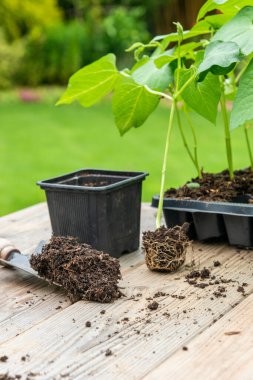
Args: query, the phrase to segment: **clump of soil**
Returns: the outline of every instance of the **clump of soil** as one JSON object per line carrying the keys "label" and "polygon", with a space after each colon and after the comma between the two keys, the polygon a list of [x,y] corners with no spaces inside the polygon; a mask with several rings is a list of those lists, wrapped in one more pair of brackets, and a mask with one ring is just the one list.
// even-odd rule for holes
{"label": "clump of soil", "polygon": [[[203,177],[201,180],[199,177],[193,179],[177,189],[173,188],[166,190],[165,195],[166,198],[176,198],[188,200],[216,201],[223,202],[242,202],[251,203],[251,198],[240,200],[241,197],[253,193],[253,171],[249,168],[242,170],[234,171],[234,180],[230,180],[228,169],[215,174],[211,173],[202,173]],[[192,187],[189,183],[199,184],[199,187]]]}
{"label": "clump of soil", "polygon": [[46,279],[50,282],[63,286],[72,302],[75,302],[82,299],[107,303],[118,299],[122,294],[118,287],[118,282],[121,277],[119,261],[108,254],[94,249],[90,245],[78,243],[77,239],[72,237],[59,237],[53,236],[48,244],[43,247],[41,255],[32,255],[30,261],[32,268],[37,271],[40,276]]}
{"label": "clump of soil", "polygon": [[154,301],[152,302],[149,304],[148,303],[148,308],[151,310],[157,310],[158,306],[159,306],[158,302]]}
{"label": "clump of soil", "polygon": [[186,255],[186,249],[190,242],[187,236],[187,232],[189,227],[189,223],[184,223],[183,226],[176,226],[172,228],[167,228],[162,226],[154,231],[147,231],[143,233],[143,247],[145,251],[145,258],[147,266],[150,270],[154,270],[171,272],[175,271],[184,263]]}

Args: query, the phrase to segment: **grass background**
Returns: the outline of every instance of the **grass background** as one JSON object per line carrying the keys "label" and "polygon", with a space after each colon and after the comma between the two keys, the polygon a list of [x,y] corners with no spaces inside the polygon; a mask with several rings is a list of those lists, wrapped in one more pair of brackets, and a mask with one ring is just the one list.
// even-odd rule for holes
{"label": "grass background", "polygon": [[[54,103],[57,98],[59,91],[49,93],[45,90],[40,103],[21,103],[17,96],[7,94],[0,96],[0,216],[8,213],[45,200],[44,192],[35,185],[36,181],[59,175],[81,168],[98,168],[137,171],[146,171],[150,174],[143,184],[143,201],[150,201],[153,194],[159,193],[161,170],[169,112],[165,104],[161,104],[155,112],[142,127],[129,132],[124,137],[120,137],[114,123],[109,99],[90,109],[81,108],[78,104],[67,106],[55,107]],[[223,129],[220,114],[216,126],[210,124],[192,112],[192,119],[195,126],[199,144],[199,154],[200,162],[206,171],[219,171],[226,167],[226,161]],[[166,186],[178,186],[197,174],[184,149],[177,125],[175,125],[172,137],[166,181]],[[241,128],[233,132],[234,164],[235,168],[241,168],[249,165],[243,130]]]}

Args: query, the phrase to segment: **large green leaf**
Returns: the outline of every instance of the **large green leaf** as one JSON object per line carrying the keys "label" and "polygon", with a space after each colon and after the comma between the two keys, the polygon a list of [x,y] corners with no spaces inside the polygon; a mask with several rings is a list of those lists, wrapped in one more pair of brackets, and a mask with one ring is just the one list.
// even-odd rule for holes
{"label": "large green leaf", "polygon": [[[202,82],[193,82],[182,92],[182,97],[187,104],[200,115],[214,124],[216,123],[218,104],[220,99],[221,91],[218,77],[210,73],[209,72]],[[180,87],[182,87],[187,80],[194,74],[194,69],[182,69],[180,72]]]}
{"label": "large green leaf", "polygon": [[[154,61],[155,61],[156,57],[144,57],[135,64],[131,71],[131,75],[135,82],[142,85],[147,85],[150,89],[155,90],[162,91],[166,89],[172,83],[174,79],[174,75],[175,65],[171,64],[167,64],[160,68],[157,67]],[[170,60],[170,62],[176,59],[176,56]],[[163,54],[163,55],[159,57],[169,57]],[[173,51],[170,52],[173,54]]]}
{"label": "large green leaf", "polygon": [[213,41],[206,47],[205,51],[204,58],[198,69],[199,79],[200,81],[204,79],[206,75],[209,71],[214,74],[219,75],[224,75],[230,72],[235,66],[236,62],[240,61],[241,57],[240,50],[238,46],[235,42],[231,42]]}
{"label": "large green leaf", "polygon": [[241,78],[231,114],[230,125],[230,129],[234,129],[240,126],[253,119],[253,85],[252,87],[253,79],[253,61],[252,59],[249,65]]}
{"label": "large green leaf", "polygon": [[69,104],[76,100],[85,107],[91,106],[98,102],[104,96],[112,91],[119,74],[115,65],[115,57],[113,54],[109,54],[89,65],[83,68],[78,71],[70,78],[68,86],[65,92],[57,103],[57,105],[62,104]]}
{"label": "large green leaf", "polygon": [[220,28],[232,18],[229,15],[225,14],[216,14],[214,15],[206,16],[204,20],[203,21],[199,21],[201,22],[205,21],[206,22],[215,30]]}
{"label": "large green leaf", "polygon": [[222,27],[214,36],[212,40],[215,41],[231,41],[236,43],[240,48],[242,53],[246,55],[250,54],[253,50],[253,6],[247,6],[240,10],[236,16]]}
{"label": "large green leaf", "polygon": [[239,10],[248,5],[253,5],[253,0],[207,0],[201,8],[198,14],[197,20],[199,20],[203,18],[208,12],[215,10],[219,10],[223,13],[232,17],[236,14],[237,14],[238,10]]}
{"label": "large green leaf", "polygon": [[112,107],[116,124],[119,130],[121,135],[127,132],[132,127],[136,128],[142,125],[148,117],[155,109],[159,103],[160,97],[156,95],[150,93],[145,87],[134,82],[133,78],[127,77],[121,77],[117,82],[113,96],[112,103]]}

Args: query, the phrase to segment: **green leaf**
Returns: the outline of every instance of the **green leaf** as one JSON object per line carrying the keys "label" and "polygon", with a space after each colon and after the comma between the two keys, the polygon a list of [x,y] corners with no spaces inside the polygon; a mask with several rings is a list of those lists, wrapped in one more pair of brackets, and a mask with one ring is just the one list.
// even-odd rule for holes
{"label": "green leaf", "polygon": [[113,96],[112,103],[112,107],[116,124],[119,130],[121,135],[127,132],[132,127],[136,128],[142,125],[148,117],[155,109],[159,103],[160,97],[149,92],[147,90],[144,86],[135,83],[133,79],[129,77],[121,77],[117,82]]}
{"label": "green leaf", "polygon": [[240,10],[236,16],[222,27],[215,35],[212,40],[215,41],[231,41],[236,43],[240,48],[243,54],[247,55],[253,52],[253,7],[247,6]]}
{"label": "green leaf", "polygon": [[[144,57],[139,61],[135,64],[131,71],[131,75],[135,82],[142,85],[147,85],[150,89],[155,90],[162,91],[166,89],[172,83],[174,79],[174,69],[173,65],[166,65],[161,68],[158,68],[155,63],[155,58],[149,57]],[[174,56],[174,60],[176,59]]]}
{"label": "green leaf", "polygon": [[225,14],[230,16],[230,18],[237,14],[238,10],[242,9],[244,7],[249,5],[253,5],[253,0],[207,0],[201,8],[198,14],[197,20],[199,21],[201,19],[209,12],[214,10],[218,10]]}
{"label": "green leaf", "polygon": [[229,15],[225,14],[218,14],[216,15],[206,16],[204,20],[204,21],[208,23],[212,28],[217,29],[221,28],[224,24],[228,22],[231,18]]}
{"label": "green leaf", "polygon": [[237,92],[234,102],[233,107],[231,114],[230,125],[230,129],[234,129],[240,126],[253,119],[253,85],[252,87],[253,79],[253,61],[252,59],[246,70],[242,76],[240,80],[239,86]]}
{"label": "green leaf", "polygon": [[[201,82],[193,82],[183,91],[182,96],[183,100],[194,110],[200,115],[214,124],[216,123],[216,119],[217,115],[218,105],[221,93],[218,77],[210,73],[208,73],[205,79]],[[187,80],[194,74],[194,69],[182,69],[180,72],[180,87],[182,87]]]}
{"label": "green leaf", "polygon": [[115,57],[113,54],[109,54],[89,65],[79,70],[70,78],[68,86],[65,92],[57,103],[57,105],[64,104],[69,104],[76,100],[84,107],[89,107],[95,104],[103,97],[112,91],[114,87],[119,74],[115,65]]}
{"label": "green leaf", "polygon": [[[176,59],[177,59],[177,56],[178,48],[175,50],[170,49],[171,53],[172,54],[163,54],[159,56],[161,57],[156,57],[155,61],[155,65],[159,68],[160,68],[166,64],[171,62]],[[186,57],[188,55],[193,55],[194,53],[194,49],[198,48],[201,46],[203,46],[203,41],[199,42],[190,42],[180,46],[180,54],[181,58],[184,57]]]}
{"label": "green leaf", "polygon": [[209,71],[216,75],[224,75],[230,72],[235,66],[236,62],[240,61],[241,57],[240,50],[238,46],[235,42],[231,42],[213,41],[206,47],[205,51],[204,58],[198,69],[199,78],[200,82],[206,75]]}

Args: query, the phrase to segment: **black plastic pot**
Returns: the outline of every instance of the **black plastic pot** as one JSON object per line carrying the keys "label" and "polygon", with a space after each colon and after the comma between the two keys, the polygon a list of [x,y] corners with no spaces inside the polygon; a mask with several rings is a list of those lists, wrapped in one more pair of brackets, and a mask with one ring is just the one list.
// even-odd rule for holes
{"label": "black plastic pot", "polygon": [[[190,223],[190,238],[203,241],[215,238],[223,239],[227,239],[229,244],[247,248],[253,247],[253,205],[242,203],[233,203],[211,202],[190,200],[168,199],[170,198],[164,199],[163,208],[164,215],[167,227],[172,227],[176,225],[181,225],[186,221]],[[154,196],[152,200],[152,207],[158,207],[159,200],[159,196]],[[243,197],[240,201],[244,201]]]}
{"label": "black plastic pot", "polygon": [[102,250],[109,253],[115,257],[119,257],[122,253],[135,251],[139,247],[141,198],[142,182],[148,174],[144,172],[128,172],[86,169],[83,169],[58,177],[37,182],[40,187],[45,190],[53,233],[58,236],[76,236],[80,242],[84,242],[99,250]]}

